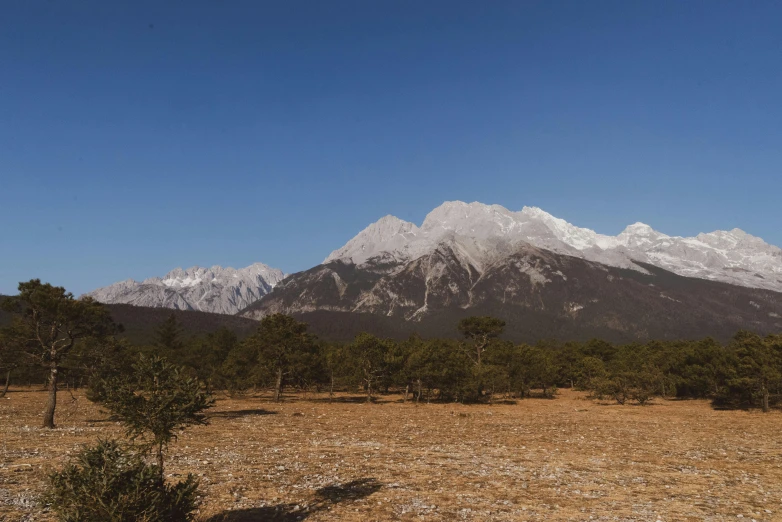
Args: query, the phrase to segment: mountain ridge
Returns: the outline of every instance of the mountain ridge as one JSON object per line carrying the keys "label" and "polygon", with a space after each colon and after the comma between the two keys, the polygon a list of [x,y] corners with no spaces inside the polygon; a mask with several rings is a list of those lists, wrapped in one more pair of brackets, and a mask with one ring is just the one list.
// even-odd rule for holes
{"label": "mountain ridge", "polygon": [[742,328],[768,334],[782,330],[782,293],[681,276],[653,265],[638,262],[639,270],[609,266],[525,244],[507,252],[492,263],[477,268],[470,259],[470,245],[460,244],[462,237],[454,236],[426,255],[401,263],[380,255],[362,264],[338,259],[290,276],[271,293],[241,312],[240,316],[257,319],[272,313],[284,313],[299,316],[327,316],[348,322],[369,321],[368,317],[408,325],[407,329],[434,335],[452,335],[457,320],[468,315],[491,315],[504,319],[512,330],[512,340],[533,341],[540,338],[575,340],[599,337],[618,342],[654,339],[696,338],[710,336],[726,339]]}
{"label": "mountain ridge", "polygon": [[612,339],[681,336],[702,336],[744,328],[763,332],[782,331],[782,250],[741,230],[717,231],[688,238],[664,234],[641,222],[632,223],[614,237],[577,227],[534,206],[512,211],[500,206],[448,201],[429,212],[420,226],[387,214],[367,227],[315,267],[289,276],[260,263],[239,270],[223,267],[174,269],[166,275],[137,282],[130,279],[90,293],[100,301],[231,314],[257,319],[274,312],[317,317],[327,329],[329,313],[351,324],[376,325],[382,332],[409,323],[403,330],[438,331],[466,314],[488,313],[518,324],[518,328],[544,336],[578,336],[590,331]]}
{"label": "mountain ridge", "polygon": [[216,265],[209,268],[194,266],[187,269],[175,268],[162,277],[152,277],[139,282],[132,279],[121,281],[85,294],[107,304],[127,304],[157,308],[166,308],[227,314],[232,315],[269,293],[286,276],[281,270],[270,267],[262,263],[255,263],[247,267],[238,269]]}
{"label": "mountain ridge", "polygon": [[409,261],[432,250],[446,235],[454,234],[472,238],[480,242],[502,241],[511,245],[524,242],[562,254],[572,255],[611,266],[641,270],[635,261],[651,264],[681,275],[782,292],[782,249],[738,229],[698,234],[694,237],[668,236],[641,222],[628,225],[618,236],[610,236],[573,225],[536,207],[526,206],[516,213],[498,205],[449,201],[432,210],[420,226],[389,215],[371,224],[344,245],[327,256],[324,262],[345,258],[360,265],[378,254],[401,261]]}

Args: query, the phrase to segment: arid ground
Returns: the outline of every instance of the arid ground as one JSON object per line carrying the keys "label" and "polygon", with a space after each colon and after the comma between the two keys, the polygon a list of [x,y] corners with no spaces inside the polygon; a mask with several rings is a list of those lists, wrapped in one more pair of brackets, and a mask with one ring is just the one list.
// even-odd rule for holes
{"label": "arid ground", "polygon": [[[211,414],[211,425],[187,429],[169,449],[166,472],[174,477],[190,472],[200,475],[204,496],[200,520],[214,522],[279,520],[338,521],[404,520],[615,520],[619,521],[746,520],[782,520],[782,414],[712,410],[707,402],[660,400],[643,407],[595,403],[580,393],[562,389],[555,400],[528,399],[512,404],[466,406],[458,404],[403,404],[398,396],[382,397],[377,405],[344,396],[330,404],[326,395],[291,396],[280,405],[262,397],[220,398]],[[121,436],[123,431],[80,394],[61,393],[55,431],[39,428],[45,394],[36,390],[13,390],[0,404],[0,521],[54,520],[36,501],[48,473],[62,465],[71,453],[101,437]]]}

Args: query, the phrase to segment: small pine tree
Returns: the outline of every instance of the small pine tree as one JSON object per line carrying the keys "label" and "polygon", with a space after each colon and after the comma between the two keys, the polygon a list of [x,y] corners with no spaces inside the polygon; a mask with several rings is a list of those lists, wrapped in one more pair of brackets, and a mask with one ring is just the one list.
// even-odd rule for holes
{"label": "small pine tree", "polygon": [[596,398],[601,399],[607,396],[613,398],[619,405],[624,405],[631,396],[631,391],[628,376],[624,373],[620,374],[615,374],[608,376],[599,377],[592,380],[593,392]]}
{"label": "small pine tree", "polygon": [[166,357],[180,356],[184,343],[182,339],[183,333],[183,329],[173,312],[168,317],[155,331],[154,344],[158,351],[158,355]]}
{"label": "small pine tree", "polygon": [[125,425],[128,436],[135,440],[140,438],[145,440],[147,449],[154,451],[160,472],[163,473],[163,453],[168,444],[176,438],[175,431],[188,426],[208,423],[203,412],[215,404],[211,394],[204,390],[200,381],[184,374],[182,369],[157,356],[147,357],[140,355],[133,367],[133,373],[127,377],[115,377],[105,380],[101,386],[102,394],[98,401]]}
{"label": "small pine tree", "polygon": [[[184,376],[179,368],[158,357],[139,356],[130,375],[103,379],[95,398],[122,421],[131,439],[144,438],[148,444],[141,446],[142,453],[120,445],[117,441],[99,441],[96,446],[85,449],[73,458],[63,470],[53,473],[44,499],[63,522],[185,522],[193,520],[198,503],[198,480],[190,473],[184,481],[173,484],[166,483],[163,473],[163,452],[167,444],[175,437],[174,430],[190,425],[207,423],[203,412],[213,404],[211,396],[202,390],[201,383],[195,379]],[[158,464],[151,465],[144,461],[144,454],[150,449],[154,450]]]}
{"label": "small pine tree", "polygon": [[126,339],[119,338],[110,340],[101,344],[91,343],[84,343],[78,347],[75,354],[74,361],[69,361],[80,368],[86,378],[87,387],[86,398],[93,402],[100,403],[105,391],[102,386],[113,376],[132,373],[133,356],[135,348],[129,345]]}
{"label": "small pine tree", "polygon": [[[481,400],[488,382],[493,373],[492,369],[483,368],[484,361],[487,351],[497,340],[504,330],[506,322],[490,316],[473,316],[462,319],[458,324],[457,329],[466,339],[461,348],[474,364],[471,388],[473,392],[468,392],[465,398],[472,400]],[[490,393],[488,399],[492,399]]]}
{"label": "small pine tree", "polygon": [[99,441],[96,446],[85,449],[74,457],[63,469],[50,475],[49,484],[44,500],[63,522],[186,522],[192,520],[198,504],[198,481],[191,473],[184,481],[171,485],[167,484],[157,466],[147,464],[141,456],[113,441]]}

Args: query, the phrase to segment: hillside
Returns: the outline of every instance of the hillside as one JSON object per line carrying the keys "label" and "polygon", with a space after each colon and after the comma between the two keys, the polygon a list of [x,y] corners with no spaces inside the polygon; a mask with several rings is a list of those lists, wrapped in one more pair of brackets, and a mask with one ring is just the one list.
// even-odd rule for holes
{"label": "hillside", "polygon": [[[105,305],[110,311],[115,322],[123,325],[124,329],[122,336],[135,344],[146,344],[152,342],[156,328],[170,315],[174,314],[183,327],[186,336],[192,336],[205,334],[216,330],[221,327],[225,327],[237,334],[240,338],[248,335],[257,328],[257,322],[253,320],[236,316],[193,311],[176,310],[135,306],[124,304],[111,304]],[[8,313],[0,311],[0,326],[8,324],[10,317]],[[0,295],[0,299],[6,298]]]}
{"label": "hillside", "polygon": [[344,339],[364,330],[394,337],[403,337],[414,331],[426,336],[454,336],[457,320],[468,315],[494,315],[507,321],[506,337],[515,341],[534,341],[538,339],[582,340],[597,337],[616,342],[655,339],[701,338],[707,335],[726,340],[741,328],[767,334],[782,331],[782,293],[681,276],[651,265],[639,263],[636,270],[612,267],[535,248],[527,245],[479,272],[456,244],[441,244],[433,253],[407,263],[395,264],[376,259],[359,266],[339,260],[290,276],[270,294],[241,312],[241,316],[257,319],[267,314],[278,312],[295,315],[311,323],[313,331],[326,337]]}

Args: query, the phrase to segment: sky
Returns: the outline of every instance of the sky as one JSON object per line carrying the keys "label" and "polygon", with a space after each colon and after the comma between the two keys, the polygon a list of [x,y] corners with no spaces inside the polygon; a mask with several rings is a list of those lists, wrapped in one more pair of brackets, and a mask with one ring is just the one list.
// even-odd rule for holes
{"label": "sky", "polygon": [[760,1],[563,1],[313,0],[70,1],[6,0],[0,18],[0,294],[14,294],[19,281],[40,278],[79,294],[116,281],[161,276],[177,266],[244,266],[260,261],[290,273],[312,267],[372,222],[389,213],[420,224],[428,212],[446,200],[497,203],[513,210],[535,205],[576,225],[613,235],[638,220],[675,236],[737,227],[782,246],[782,3]]}

